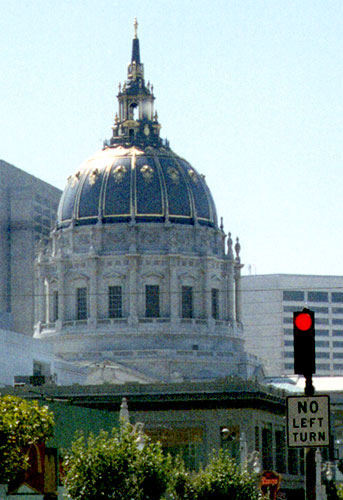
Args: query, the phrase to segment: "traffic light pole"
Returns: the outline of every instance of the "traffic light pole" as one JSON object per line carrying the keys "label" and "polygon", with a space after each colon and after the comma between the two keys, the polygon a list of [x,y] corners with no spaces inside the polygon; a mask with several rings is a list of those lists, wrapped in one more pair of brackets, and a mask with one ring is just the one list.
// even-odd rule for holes
{"label": "traffic light pole", "polygon": [[[305,486],[306,500],[316,500],[316,467],[315,456],[316,448],[305,448]],[[315,389],[314,388],[312,378],[312,374],[308,374],[310,375],[305,375],[305,396],[314,396]]]}

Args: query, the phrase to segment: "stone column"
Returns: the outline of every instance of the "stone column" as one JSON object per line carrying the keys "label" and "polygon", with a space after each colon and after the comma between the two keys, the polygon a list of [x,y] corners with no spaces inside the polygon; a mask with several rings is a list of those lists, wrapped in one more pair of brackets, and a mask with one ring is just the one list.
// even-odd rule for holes
{"label": "stone column", "polygon": [[[60,259],[57,263],[58,288],[58,310],[59,316],[56,322],[56,328],[61,327],[62,323],[65,319],[65,304],[66,296],[65,298],[64,269],[64,262]],[[73,300],[75,298],[71,296],[69,300]]]}
{"label": "stone column", "polygon": [[209,267],[210,263],[208,258],[205,258],[203,262],[204,262],[204,266],[203,270],[204,274],[203,280],[204,298],[203,296],[204,306],[205,317],[208,321],[212,319],[211,310],[211,294],[210,277],[209,272],[210,274]]}
{"label": "stone column", "polygon": [[137,287],[137,258],[134,254],[130,256],[128,256],[129,262],[128,290],[127,293],[129,300],[129,323],[133,324],[137,323],[138,319],[137,308],[138,292]]}
{"label": "stone column", "polygon": [[50,322],[50,315],[51,317],[50,304],[51,298],[50,296],[51,288],[49,280],[47,278],[44,280],[45,296],[45,321],[48,325]]}
{"label": "stone column", "polygon": [[226,298],[227,302],[227,317],[230,321],[235,319],[235,289],[233,275],[233,271],[230,265],[230,268],[227,273],[226,277],[227,283],[227,294]]}
{"label": "stone column", "polygon": [[172,256],[169,260],[169,294],[170,314],[170,318],[172,322],[179,321],[179,294],[177,274],[176,265],[176,258]]}
{"label": "stone column", "polygon": [[98,315],[98,302],[97,297],[98,299],[97,275],[97,267],[98,261],[97,257],[94,256],[89,259],[89,271],[90,275],[89,288],[89,315],[88,322],[93,325],[95,325],[97,321]]}
{"label": "stone column", "polygon": [[235,318],[237,322],[241,323],[242,321],[242,301],[241,280],[241,269],[243,266],[239,264],[235,264],[234,274],[235,290]]}
{"label": "stone column", "polygon": [[37,317],[37,321],[40,323],[45,323],[45,293],[44,278],[41,274],[41,272],[39,272],[38,279],[38,298]]}

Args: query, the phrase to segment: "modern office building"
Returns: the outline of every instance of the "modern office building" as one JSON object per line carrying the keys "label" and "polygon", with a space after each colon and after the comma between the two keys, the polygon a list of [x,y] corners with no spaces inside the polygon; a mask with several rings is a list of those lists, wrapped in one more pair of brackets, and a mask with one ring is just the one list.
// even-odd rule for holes
{"label": "modern office building", "polygon": [[61,194],[60,190],[0,159],[0,328],[33,335],[34,289],[34,264],[37,247],[46,240],[56,220],[56,212]]}
{"label": "modern office building", "polygon": [[256,355],[264,364],[266,375],[273,376],[293,374],[293,312],[307,307],[315,312],[316,340],[316,375],[343,375],[343,276],[326,276],[306,275],[276,274],[274,275],[254,275],[242,277],[242,303],[245,345],[247,351]]}

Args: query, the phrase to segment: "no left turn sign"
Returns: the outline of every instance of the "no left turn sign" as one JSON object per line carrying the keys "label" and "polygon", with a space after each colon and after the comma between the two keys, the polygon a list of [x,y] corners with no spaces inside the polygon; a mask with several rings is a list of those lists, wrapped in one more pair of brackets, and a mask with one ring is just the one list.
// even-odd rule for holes
{"label": "no left turn sign", "polygon": [[330,445],[330,429],[329,406],[329,395],[319,395],[317,396],[291,396],[287,397],[287,435],[289,447],[326,447]]}

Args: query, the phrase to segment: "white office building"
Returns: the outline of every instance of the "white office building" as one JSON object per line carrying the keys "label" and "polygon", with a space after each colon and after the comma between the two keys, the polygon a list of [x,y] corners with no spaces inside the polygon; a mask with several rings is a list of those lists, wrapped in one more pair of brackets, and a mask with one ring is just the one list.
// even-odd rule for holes
{"label": "white office building", "polygon": [[271,376],[288,375],[293,374],[293,312],[307,307],[315,312],[316,340],[316,375],[343,375],[343,276],[325,276],[281,274],[271,275],[254,275],[242,277],[242,287],[243,319],[246,351],[257,355],[264,364],[266,375]]}

